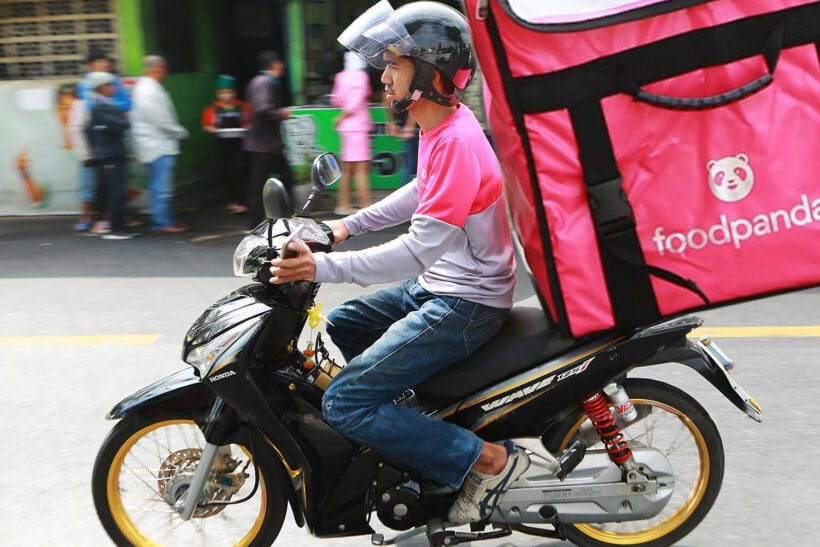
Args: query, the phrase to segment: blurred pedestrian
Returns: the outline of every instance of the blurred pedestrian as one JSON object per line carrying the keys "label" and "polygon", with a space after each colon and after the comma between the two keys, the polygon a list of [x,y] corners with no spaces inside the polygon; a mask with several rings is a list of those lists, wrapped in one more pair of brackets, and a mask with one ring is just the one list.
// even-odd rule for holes
{"label": "blurred pedestrian", "polygon": [[131,97],[120,79],[113,72],[112,61],[104,50],[97,48],[91,48],[86,57],[87,67],[87,71],[77,88],[77,95],[80,100],[90,100],[90,92],[94,91],[89,80],[89,74],[96,72],[102,72],[111,73],[114,77],[113,85],[114,91],[113,102],[121,112],[129,112],[132,105]]}
{"label": "blurred pedestrian", "polygon": [[87,80],[92,90],[90,95],[89,122],[87,127],[88,143],[98,184],[106,189],[107,207],[109,214],[110,232],[103,235],[103,239],[123,240],[133,237],[133,233],[126,231],[123,218],[126,198],[125,191],[125,173],[126,153],[124,134],[131,127],[126,114],[119,109],[114,98],[116,91],[114,83],[115,77],[108,72],[94,72],[88,75]]}
{"label": "blurred pedestrian", "polygon": [[250,125],[243,141],[243,149],[247,153],[248,169],[247,202],[249,206],[249,227],[253,228],[264,219],[262,199],[262,188],[269,177],[276,175],[284,184],[294,205],[292,186],[292,174],[284,152],[284,145],[281,133],[281,121],[291,116],[290,111],[285,107],[285,92],[283,78],[285,71],[285,64],[280,53],[272,51],[262,51],[258,57],[260,71],[247,86],[245,100],[250,111]]}
{"label": "blurred pedestrian", "polygon": [[184,232],[189,228],[175,223],[171,203],[174,192],[173,175],[181,140],[186,139],[189,135],[188,131],[179,123],[174,105],[162,84],[168,73],[167,63],[163,57],[154,55],[143,58],[144,76],[139,79],[133,90],[133,106],[131,116],[132,129],[137,159],[146,166],[148,174],[148,186],[152,219],[152,231],[156,234],[170,234]]}
{"label": "blurred pedestrian", "polygon": [[[110,224],[107,219],[105,186],[96,180],[97,169],[91,165],[90,150],[86,141],[86,129],[94,89],[89,79],[91,73],[112,73],[112,65],[110,57],[102,49],[94,47],[88,50],[86,58],[87,71],[77,86],[77,101],[73,102],[69,114],[69,129],[74,147],[80,159],[81,182],[80,191],[80,216],[73,229],[78,233],[89,232],[103,234],[110,232]],[[121,112],[128,112],[131,108],[131,99],[120,79],[114,76],[114,103]],[[94,212],[100,212],[98,220],[93,222]]]}
{"label": "blurred pedestrian", "polygon": [[227,75],[218,75],[216,86],[217,100],[204,108],[202,115],[202,126],[208,132],[217,135],[216,146],[219,177],[227,197],[226,210],[237,215],[246,212],[245,199],[245,179],[242,172],[242,132],[219,130],[236,130],[249,126],[243,101],[237,99],[234,77]]}
{"label": "blurred pedestrian", "polygon": [[330,99],[331,104],[341,109],[340,114],[334,119],[334,127],[339,134],[341,142],[342,175],[337,192],[336,214],[348,215],[356,211],[351,205],[350,186],[351,177],[355,179],[357,199],[359,208],[368,207],[371,203],[369,181],[370,161],[372,157],[370,134],[373,125],[369,105],[369,99],[371,92],[370,80],[366,68],[366,64],[355,53],[348,51],[344,57],[344,70],[336,74]]}

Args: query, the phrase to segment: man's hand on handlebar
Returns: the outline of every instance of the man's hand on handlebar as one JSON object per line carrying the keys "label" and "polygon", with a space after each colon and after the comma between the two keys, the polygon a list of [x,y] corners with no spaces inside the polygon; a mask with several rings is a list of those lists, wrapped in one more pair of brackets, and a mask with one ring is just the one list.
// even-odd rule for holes
{"label": "man's hand on handlebar", "polygon": [[294,240],[287,244],[286,251],[287,255],[296,254],[287,258],[280,258],[271,260],[271,264],[270,271],[271,273],[270,284],[280,284],[299,281],[307,281],[311,282],[315,279],[316,269],[316,264],[311,251],[307,244],[300,240]]}
{"label": "man's hand on handlebar", "polygon": [[338,244],[346,240],[349,236],[349,232],[345,225],[343,220],[339,219],[340,220],[333,220],[323,221],[324,224],[328,226],[331,230],[333,234],[334,238],[334,244]]}

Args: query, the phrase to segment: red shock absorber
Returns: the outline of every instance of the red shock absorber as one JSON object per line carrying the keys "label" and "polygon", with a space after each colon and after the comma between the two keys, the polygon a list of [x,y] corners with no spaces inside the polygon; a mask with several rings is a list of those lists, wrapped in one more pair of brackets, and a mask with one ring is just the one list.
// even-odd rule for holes
{"label": "red shock absorber", "polygon": [[615,418],[602,394],[599,392],[583,402],[583,405],[593,425],[599,434],[602,441],[612,461],[619,465],[629,460],[632,456],[632,452],[619,427],[616,423]]}

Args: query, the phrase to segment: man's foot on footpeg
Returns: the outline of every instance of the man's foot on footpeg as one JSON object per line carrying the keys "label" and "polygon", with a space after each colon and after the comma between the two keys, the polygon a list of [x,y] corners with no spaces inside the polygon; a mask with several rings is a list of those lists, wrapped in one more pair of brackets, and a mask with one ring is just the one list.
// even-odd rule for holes
{"label": "man's foot on footpeg", "polygon": [[472,470],[466,478],[458,497],[448,513],[448,519],[450,523],[458,525],[484,520],[490,516],[494,510],[500,497],[529,467],[530,461],[523,449],[516,447],[512,442],[508,441],[503,444],[507,450],[507,462],[503,470],[498,475],[490,475]]}

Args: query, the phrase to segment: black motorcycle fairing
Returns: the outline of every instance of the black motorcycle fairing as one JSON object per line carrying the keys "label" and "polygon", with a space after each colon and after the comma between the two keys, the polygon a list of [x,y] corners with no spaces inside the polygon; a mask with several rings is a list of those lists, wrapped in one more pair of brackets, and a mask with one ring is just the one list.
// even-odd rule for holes
{"label": "black motorcycle fairing", "polygon": [[194,348],[211,340],[225,331],[251,318],[264,314],[272,308],[273,304],[268,298],[259,298],[257,287],[253,285],[246,285],[225,296],[207,308],[191,326],[187,331],[183,345],[183,359]]}
{"label": "black motorcycle fairing", "polygon": [[272,310],[265,319],[258,335],[252,343],[250,355],[249,366],[253,367],[258,366],[274,368],[294,362],[292,358],[302,355],[295,351],[291,344],[296,338],[307,318],[307,312],[295,310],[282,307],[277,307]]}
{"label": "black motorcycle fairing", "polygon": [[107,415],[107,419],[120,419],[131,413],[139,413],[159,416],[171,413],[189,413],[194,411],[205,410],[209,407],[214,396],[200,380],[192,368],[188,367],[171,375],[159,380],[127,397],[115,405]]}
{"label": "black motorcycle fairing", "polygon": [[597,389],[615,380],[677,341],[691,330],[691,325],[675,325],[665,329],[657,329],[651,335],[633,337],[620,341],[608,341],[598,347],[585,347],[570,360],[571,355],[563,356],[527,371],[490,390],[475,394],[450,411],[444,410],[441,415],[447,420],[477,432],[484,439],[494,441],[517,437],[540,436],[551,420],[557,419],[569,410],[575,409]]}

